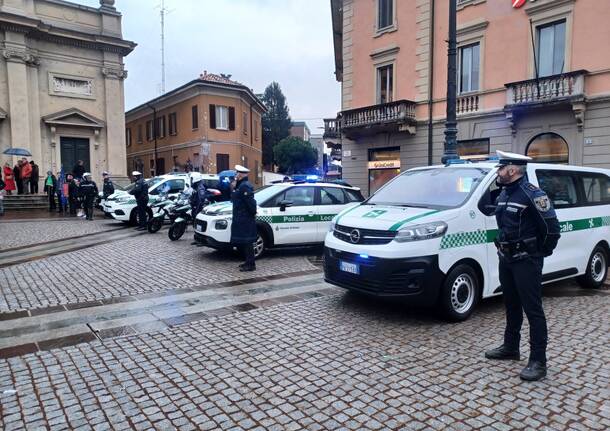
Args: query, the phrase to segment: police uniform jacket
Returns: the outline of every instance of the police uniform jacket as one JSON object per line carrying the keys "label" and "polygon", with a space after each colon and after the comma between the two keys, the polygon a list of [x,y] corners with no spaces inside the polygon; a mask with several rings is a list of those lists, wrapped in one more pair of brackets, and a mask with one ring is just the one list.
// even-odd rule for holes
{"label": "police uniform jacket", "polygon": [[104,199],[113,194],[115,190],[112,182],[109,178],[108,180],[104,180],[103,187],[103,195]]}
{"label": "police uniform jacket", "polygon": [[136,182],[134,187],[129,193],[134,196],[138,204],[144,203],[144,204],[148,203],[149,196],[148,195],[148,186],[144,179],[140,177]]}
{"label": "police uniform jacket", "polygon": [[[547,195],[536,186],[528,182],[525,176],[510,184],[505,185],[497,200],[495,214],[499,230],[497,239],[500,243],[508,245],[513,252],[516,248],[519,252],[524,252],[532,256],[550,256],[556,246],[560,236],[560,226],[554,209]],[[503,253],[505,258],[509,258],[516,253]]]}
{"label": "police uniform jacket", "polygon": [[237,183],[235,190],[232,193],[231,198],[233,205],[231,232],[231,243],[236,244],[244,244],[253,243],[257,238],[256,219],[257,205],[253,193],[253,187],[246,177]]}
{"label": "police uniform jacket", "polygon": [[91,199],[96,197],[98,193],[98,189],[96,183],[92,181],[82,180],[79,186],[79,192],[82,197],[87,200],[87,199]]}

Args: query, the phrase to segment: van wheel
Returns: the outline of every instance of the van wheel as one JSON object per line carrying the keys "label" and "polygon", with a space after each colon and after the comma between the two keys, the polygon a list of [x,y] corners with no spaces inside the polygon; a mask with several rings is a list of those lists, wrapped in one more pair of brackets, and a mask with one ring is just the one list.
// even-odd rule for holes
{"label": "van wheel", "polygon": [[469,317],[478,302],[480,294],[480,290],[479,281],[476,272],[470,265],[464,264],[460,264],[451,270],[447,276],[443,284],[439,301],[440,308],[446,318],[451,321],[464,321]]}
{"label": "van wheel", "polygon": [[589,258],[585,274],[577,278],[577,280],[581,286],[585,288],[596,289],[600,288],[604,283],[608,275],[608,258],[607,253],[604,248],[598,245],[594,249]]}
{"label": "van wheel", "polygon": [[267,243],[266,239],[264,235],[262,235],[260,231],[257,231],[257,236],[256,240],[253,245],[254,247],[254,253],[255,259],[261,257],[264,253],[267,247]]}

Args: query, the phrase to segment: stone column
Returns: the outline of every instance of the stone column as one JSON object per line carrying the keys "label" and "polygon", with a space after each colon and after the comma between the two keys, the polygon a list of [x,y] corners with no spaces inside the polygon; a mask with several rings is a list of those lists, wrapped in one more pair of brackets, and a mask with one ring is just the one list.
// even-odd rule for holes
{"label": "stone column", "polygon": [[106,169],[114,176],[120,176],[127,177],[126,166],[125,124],[124,105],[124,93],[123,80],[127,77],[127,72],[123,69],[122,65],[112,64],[105,64],[102,70],[104,77],[104,85],[106,105],[106,147],[100,150],[100,155],[103,154],[106,160]]}

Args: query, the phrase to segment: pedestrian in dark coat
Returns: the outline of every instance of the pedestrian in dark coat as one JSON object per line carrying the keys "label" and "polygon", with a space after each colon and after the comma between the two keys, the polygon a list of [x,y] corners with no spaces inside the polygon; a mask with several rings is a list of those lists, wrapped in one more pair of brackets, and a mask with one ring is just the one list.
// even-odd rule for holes
{"label": "pedestrian in dark coat", "polygon": [[22,162],[23,161],[19,160],[13,169],[14,179],[16,184],[17,190],[17,194],[23,194],[23,183],[21,177],[21,164]]}
{"label": "pedestrian in dark coat", "polygon": [[256,218],[257,204],[254,198],[254,192],[253,187],[248,180],[247,174],[250,170],[240,165],[236,165],[235,169],[237,173],[235,179],[235,186],[231,195],[233,205],[231,231],[231,243],[240,249],[243,253],[245,257],[245,262],[239,267],[242,272],[255,270],[254,244],[257,238]]}
{"label": "pedestrian in dark coat", "polygon": [[76,216],[79,205],[79,185],[76,179],[70,174],[67,175],[68,191],[68,200],[69,206],[70,216]]}
{"label": "pedestrian in dark coat", "polygon": [[75,178],[80,181],[81,180],[86,169],[82,160],[78,160],[77,164],[74,167],[72,173],[74,177]]}
{"label": "pedestrian in dark coat", "polygon": [[108,172],[103,172],[103,199],[106,199],[115,192],[115,189],[113,184],[109,176]]}
{"label": "pedestrian in dark coat", "polygon": [[32,168],[30,180],[30,190],[31,194],[38,194],[39,188],[39,166],[32,160],[30,164]]}
{"label": "pedestrian in dark coat", "polygon": [[137,205],[138,223],[139,224],[137,230],[147,230],[147,207],[149,198],[148,193],[148,186],[142,175],[139,171],[133,171],[132,175],[135,180],[135,185],[133,189],[128,192],[135,197]]}
{"label": "pedestrian in dark coat", "polygon": [[47,171],[47,176],[45,180],[44,187],[44,191],[48,197],[49,207],[49,211],[53,211],[56,209],[55,196],[57,189],[57,181],[56,177],[52,173],[52,171]]}

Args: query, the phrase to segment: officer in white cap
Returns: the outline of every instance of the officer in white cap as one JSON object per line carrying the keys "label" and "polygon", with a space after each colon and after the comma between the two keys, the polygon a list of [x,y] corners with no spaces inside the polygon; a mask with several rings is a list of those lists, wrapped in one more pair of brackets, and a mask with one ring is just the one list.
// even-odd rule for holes
{"label": "officer in white cap", "polygon": [[115,189],[113,184],[107,171],[102,172],[103,180],[103,197],[104,201],[106,199],[115,192]]}
{"label": "officer in white cap", "polygon": [[80,183],[79,188],[79,194],[83,200],[83,207],[85,214],[87,220],[93,220],[93,205],[94,201],[98,194],[98,189],[96,183],[92,179],[92,174],[86,171],[83,175],[83,179]]}
{"label": "officer in white cap", "polygon": [[136,230],[147,230],[147,207],[149,198],[148,193],[148,185],[144,180],[141,173],[138,171],[133,171],[132,176],[135,181],[135,185],[133,189],[128,192],[135,197],[137,205],[138,222],[138,226]]}
{"label": "officer in white cap", "polygon": [[530,351],[529,362],[520,374],[521,380],[536,381],[546,376],[547,370],[546,348],[547,344],[547,326],[541,297],[543,258],[551,255],[560,237],[560,228],[555,212],[549,199],[545,193],[527,180],[526,172],[527,164],[532,158],[519,154],[497,151],[499,157],[497,182],[502,186],[502,191],[497,201],[495,214],[498,226],[498,234],[495,241],[499,257],[499,275],[506,311],[506,326],[502,345],[485,353],[486,358],[498,360],[520,360],[520,332],[525,311],[530,327]]}
{"label": "officer in white cap", "polygon": [[255,267],[254,244],[257,239],[256,216],[257,204],[254,198],[253,187],[249,181],[247,175],[250,170],[240,165],[235,165],[236,176],[234,189],[231,195],[233,206],[231,230],[231,243],[240,249],[245,257],[245,262],[239,266],[240,272],[253,271],[257,268]]}

